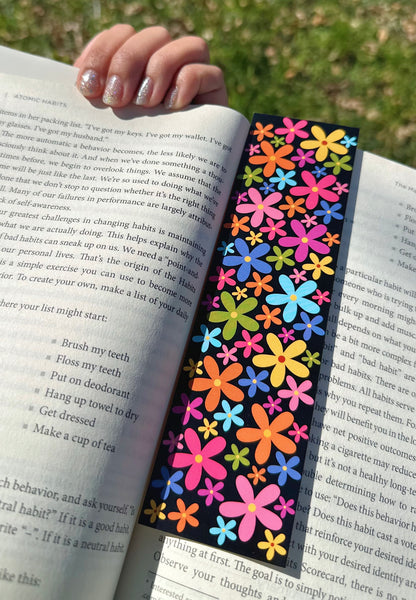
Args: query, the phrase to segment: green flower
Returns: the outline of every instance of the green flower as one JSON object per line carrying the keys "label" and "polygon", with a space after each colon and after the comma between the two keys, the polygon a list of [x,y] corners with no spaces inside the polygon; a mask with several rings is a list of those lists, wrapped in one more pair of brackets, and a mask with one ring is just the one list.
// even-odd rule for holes
{"label": "green flower", "polygon": [[221,301],[226,311],[211,311],[209,315],[209,321],[216,323],[221,323],[225,321],[226,323],[223,329],[223,334],[224,340],[230,340],[235,335],[237,328],[237,324],[240,324],[242,328],[248,331],[257,331],[260,323],[244,314],[254,310],[257,306],[258,302],[255,298],[248,298],[244,300],[237,306],[233,297],[229,292],[222,292],[221,297]]}
{"label": "green flower", "polygon": [[275,270],[281,270],[284,264],[291,266],[295,265],[295,261],[289,258],[294,253],[294,249],[288,249],[283,252],[281,250],[278,246],[274,246],[273,249],[275,256],[267,256],[266,259],[267,262],[275,262]]}
{"label": "green flower", "polygon": [[302,357],[302,361],[307,363],[307,365],[310,369],[313,365],[314,364],[319,365],[321,364],[319,358],[319,352],[315,352],[313,355],[309,350],[306,350],[306,356]]}
{"label": "green flower", "polygon": [[273,140],[271,140],[271,144],[276,147],[276,148],[285,144],[285,139],[283,136],[277,137],[279,136],[274,136]]}
{"label": "green flower", "polygon": [[351,156],[344,156],[340,158],[334,153],[330,153],[331,161],[324,162],[324,166],[329,168],[333,167],[333,174],[338,175],[342,169],[348,171],[352,171],[352,166],[346,163],[350,162]]}
{"label": "green flower", "polygon": [[249,166],[245,166],[245,173],[242,178],[245,180],[245,185],[246,187],[250,187],[252,185],[253,181],[259,183],[263,182],[263,178],[258,176],[261,172],[262,174],[262,168],[257,168],[253,172]]}
{"label": "green flower", "polygon": [[239,467],[240,463],[245,466],[249,466],[250,464],[249,460],[244,457],[249,453],[249,449],[247,446],[240,451],[236,445],[232,444],[231,446],[232,454],[228,454],[224,456],[225,460],[229,462],[233,461],[232,468],[235,472]]}

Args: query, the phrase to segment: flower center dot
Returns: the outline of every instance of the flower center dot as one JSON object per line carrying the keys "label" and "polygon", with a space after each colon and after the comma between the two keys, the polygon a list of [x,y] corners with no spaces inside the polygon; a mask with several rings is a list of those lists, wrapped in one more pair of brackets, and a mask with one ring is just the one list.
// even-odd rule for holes
{"label": "flower center dot", "polygon": [[254,503],[250,503],[247,508],[248,508],[249,513],[250,512],[255,512],[256,510],[256,505]]}
{"label": "flower center dot", "polygon": [[263,433],[264,437],[269,438],[271,437],[271,433],[272,434],[270,429],[265,429]]}
{"label": "flower center dot", "polygon": [[321,143],[323,144],[321,145],[325,145],[324,146],[328,144],[329,143],[325,140],[324,139]]}
{"label": "flower center dot", "polygon": [[251,261],[251,257],[249,256],[245,256],[244,259],[245,262],[249,262]]}
{"label": "flower center dot", "polygon": [[284,471],[287,471],[287,466],[286,465],[282,467],[283,472]]}
{"label": "flower center dot", "polygon": [[297,300],[297,296],[294,294],[293,293],[290,297],[291,302],[292,301],[296,301]]}
{"label": "flower center dot", "polygon": [[221,381],[218,377],[217,379],[215,379],[213,383],[215,387],[220,387],[221,385]]}
{"label": "flower center dot", "polygon": [[264,209],[264,205],[263,204],[259,204],[258,206],[257,204],[257,208],[260,210],[263,210]]}
{"label": "flower center dot", "polygon": [[197,454],[195,457],[195,462],[197,463],[201,463],[203,460],[203,456],[201,454]]}
{"label": "flower center dot", "polygon": [[317,193],[319,188],[316,186],[315,186],[311,188],[312,192],[316,193],[316,191]]}
{"label": "flower center dot", "polygon": [[285,357],[286,356],[282,355],[278,357],[278,362],[283,363],[285,362]]}
{"label": "flower center dot", "polygon": [[237,318],[238,314],[236,311],[234,311],[230,313],[230,317],[234,319]]}
{"label": "flower center dot", "polygon": [[301,240],[302,243],[306,243],[308,242],[308,238],[306,237],[302,237]]}

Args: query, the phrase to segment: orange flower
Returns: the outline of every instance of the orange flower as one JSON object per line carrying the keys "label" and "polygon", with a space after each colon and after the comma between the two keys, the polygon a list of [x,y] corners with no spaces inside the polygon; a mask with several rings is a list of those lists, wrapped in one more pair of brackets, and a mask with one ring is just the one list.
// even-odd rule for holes
{"label": "orange flower", "polygon": [[333,244],[340,244],[339,234],[333,234],[333,235],[328,232],[327,231],[326,237],[322,238],[322,241],[327,243],[329,247],[332,247]]}
{"label": "orange flower", "polygon": [[291,196],[287,195],[285,198],[288,204],[280,205],[279,209],[288,211],[287,217],[292,218],[296,212],[302,214],[306,213],[306,209],[300,205],[304,204],[305,200],[304,198],[298,198],[295,202]]}
{"label": "orange flower", "polygon": [[293,146],[289,145],[284,145],[276,150],[269,142],[265,141],[261,143],[261,149],[265,156],[256,155],[249,158],[249,163],[259,165],[264,164],[263,172],[265,177],[270,177],[274,174],[277,165],[283,169],[290,170],[295,166],[293,162],[285,158],[284,157],[293,151]]}
{"label": "orange flower", "polygon": [[263,291],[273,291],[273,288],[266,283],[272,280],[272,276],[268,275],[263,278],[262,279],[257,272],[253,272],[253,277],[255,281],[246,283],[247,288],[254,288],[254,294],[257,298],[261,293]]}
{"label": "orange flower", "polygon": [[256,315],[255,319],[259,321],[264,321],[263,325],[266,330],[271,326],[271,322],[279,326],[282,322],[277,316],[281,312],[281,308],[276,308],[271,311],[267,305],[262,305],[262,307],[264,314]]}
{"label": "orange flower", "polygon": [[199,523],[198,519],[197,519],[191,515],[199,510],[199,506],[196,502],[192,504],[186,509],[185,504],[180,497],[177,501],[177,507],[179,512],[172,511],[168,513],[168,520],[178,520],[177,526],[177,530],[180,534],[184,529],[186,524],[188,524],[193,527],[197,527]]}
{"label": "orange flower", "polygon": [[232,230],[231,232],[233,236],[236,236],[239,232],[240,230],[245,232],[249,231],[250,227],[245,225],[245,223],[249,221],[250,217],[249,216],[245,216],[240,219],[239,219],[237,215],[233,214],[232,217],[232,221],[233,222],[224,224],[225,229],[226,228],[231,228]]}
{"label": "orange flower", "polygon": [[252,473],[247,474],[248,478],[249,478],[253,480],[253,485],[258,485],[259,481],[264,482],[267,480],[264,476],[266,469],[262,467],[259,471],[255,465],[253,465],[252,468]]}
{"label": "orange flower", "polygon": [[273,127],[273,124],[269,124],[265,126],[263,126],[261,122],[256,122],[256,125],[255,123],[256,128],[253,132],[254,135],[257,135],[257,141],[261,142],[264,138],[264,137],[268,137],[272,138],[274,134],[270,131]]}
{"label": "orange flower", "polygon": [[228,398],[235,402],[241,402],[244,398],[244,391],[228,382],[240,376],[243,368],[240,363],[233,364],[227,367],[220,373],[218,366],[214,358],[210,356],[206,356],[204,360],[204,366],[209,378],[197,377],[189,382],[189,387],[194,391],[204,391],[209,389],[205,402],[205,406],[207,411],[211,412],[216,409],[221,397],[221,392]]}
{"label": "orange flower", "polygon": [[270,423],[267,413],[260,404],[253,404],[252,409],[252,415],[259,428],[254,428],[244,427],[238,430],[236,435],[239,440],[245,443],[258,442],[255,452],[255,459],[258,464],[264,464],[268,459],[270,455],[272,444],[279,450],[287,454],[293,454],[296,450],[296,444],[290,439],[281,434],[280,432],[289,428],[292,424],[294,420],[293,414],[287,411],[280,414]]}

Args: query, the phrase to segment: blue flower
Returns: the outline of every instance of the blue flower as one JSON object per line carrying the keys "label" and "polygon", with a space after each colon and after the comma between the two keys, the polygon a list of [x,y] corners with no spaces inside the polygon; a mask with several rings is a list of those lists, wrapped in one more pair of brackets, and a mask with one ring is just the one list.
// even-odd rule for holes
{"label": "blue flower", "polygon": [[357,137],[355,136],[350,137],[346,135],[345,135],[343,139],[340,143],[344,145],[348,149],[352,146],[356,146],[357,144]]}
{"label": "blue flower", "polygon": [[321,201],[320,204],[323,210],[315,210],[313,215],[319,216],[323,216],[323,223],[328,225],[333,218],[337,220],[342,220],[344,216],[336,211],[342,207],[341,203],[337,203],[330,206],[327,201]]}
{"label": "blue flower", "polygon": [[217,249],[217,251],[221,252],[223,256],[226,256],[228,253],[233,254],[234,252],[234,243],[232,242],[227,244],[225,241],[222,241],[220,246]]}
{"label": "blue flower", "polygon": [[293,327],[295,330],[304,331],[303,335],[303,339],[306,341],[310,340],[312,333],[314,333],[320,336],[325,335],[325,331],[317,325],[323,321],[323,317],[319,315],[311,319],[305,312],[301,312],[300,316],[303,322],[294,324]]}
{"label": "blue flower", "polygon": [[298,307],[303,310],[311,314],[316,314],[320,312],[319,306],[314,302],[304,297],[316,291],[317,283],[312,281],[307,281],[303,283],[296,289],[291,279],[286,275],[280,275],[279,279],[279,283],[286,294],[278,294],[274,293],[266,296],[266,302],[271,305],[275,306],[286,304],[283,313],[283,317],[285,321],[290,323],[296,318]]}
{"label": "blue flower", "polygon": [[166,500],[168,497],[171,491],[179,495],[183,494],[183,488],[177,483],[183,476],[183,471],[177,471],[171,475],[168,470],[164,465],[161,469],[161,473],[162,479],[152,481],[152,486],[158,488],[162,488],[161,495],[161,500]]}
{"label": "blue flower", "polygon": [[278,485],[281,486],[285,484],[288,476],[295,480],[299,480],[302,475],[293,468],[298,465],[300,461],[300,458],[296,456],[291,457],[287,462],[283,454],[278,450],[275,455],[279,465],[270,465],[267,469],[268,472],[272,474],[279,474],[278,481]]}
{"label": "blue flower", "polygon": [[313,170],[312,169],[312,174],[319,178],[324,176],[327,175],[326,168],[324,167],[315,166]]}
{"label": "blue flower", "polygon": [[237,536],[234,532],[230,531],[235,527],[236,523],[234,519],[226,523],[222,516],[217,516],[217,521],[218,527],[211,527],[208,532],[214,535],[218,535],[217,541],[218,545],[222,545],[227,538],[233,541],[237,540]]}
{"label": "blue flower", "polygon": [[271,265],[260,259],[268,253],[270,249],[270,245],[266,243],[259,244],[250,251],[250,249],[246,242],[240,238],[236,238],[235,243],[235,247],[240,256],[228,256],[224,257],[223,264],[226,266],[240,266],[237,272],[237,279],[241,282],[246,281],[249,277],[252,269],[264,274],[270,273],[272,269]]}
{"label": "blue flower", "polygon": [[275,193],[274,185],[272,182],[272,184],[265,182],[264,182],[262,186],[259,189],[266,195],[270,193]]}
{"label": "blue flower", "polygon": [[286,173],[281,169],[277,167],[276,171],[277,177],[275,176],[270,178],[270,181],[274,183],[278,183],[278,190],[283,190],[287,185],[292,186],[296,186],[297,182],[291,178],[297,173],[293,170]]}
{"label": "blue flower", "polygon": [[232,410],[228,401],[222,400],[222,407],[225,412],[216,412],[213,418],[219,421],[224,421],[223,426],[223,431],[228,432],[233,422],[238,428],[244,425],[243,419],[237,416],[237,415],[243,411],[243,405],[239,404],[235,405]]}
{"label": "blue flower", "polygon": [[202,342],[201,351],[205,352],[209,349],[210,344],[215,347],[221,347],[221,342],[215,338],[221,333],[221,328],[218,327],[213,329],[210,333],[206,325],[201,325],[200,328],[202,335],[193,336],[192,341],[197,342],[197,343]]}
{"label": "blue flower", "polygon": [[248,378],[242,378],[238,380],[239,386],[249,386],[248,395],[251,399],[256,393],[257,389],[258,389],[264,392],[268,392],[270,388],[267,384],[263,383],[263,381],[268,375],[268,370],[263,370],[257,375],[252,367],[248,366],[246,370]]}

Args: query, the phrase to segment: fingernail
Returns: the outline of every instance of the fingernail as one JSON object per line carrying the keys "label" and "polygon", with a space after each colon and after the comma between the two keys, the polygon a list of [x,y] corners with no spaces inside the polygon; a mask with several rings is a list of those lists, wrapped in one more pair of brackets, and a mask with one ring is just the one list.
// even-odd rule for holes
{"label": "fingernail", "polygon": [[85,97],[89,97],[97,94],[99,90],[100,86],[100,80],[97,72],[92,69],[88,69],[82,74],[79,85],[79,90]]}
{"label": "fingernail", "polygon": [[102,100],[106,104],[112,106],[118,104],[121,100],[123,93],[123,85],[120,77],[116,75],[112,75],[108,80],[104,92]]}
{"label": "fingernail", "polygon": [[144,105],[149,99],[151,95],[153,88],[153,82],[151,78],[147,76],[142,82],[138,91],[137,96],[135,102],[136,105]]}
{"label": "fingernail", "polygon": [[165,107],[168,109],[174,108],[173,107],[176,101],[178,94],[178,89],[176,85],[175,87],[171,89],[165,98]]}

